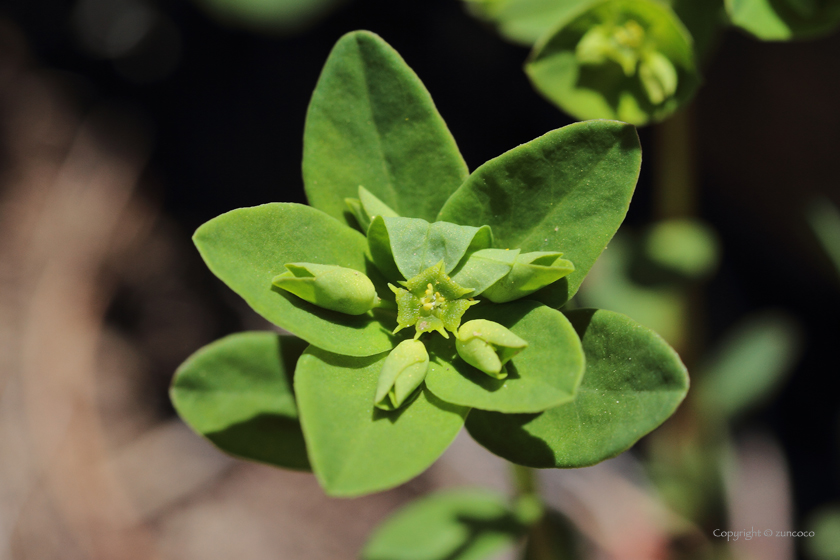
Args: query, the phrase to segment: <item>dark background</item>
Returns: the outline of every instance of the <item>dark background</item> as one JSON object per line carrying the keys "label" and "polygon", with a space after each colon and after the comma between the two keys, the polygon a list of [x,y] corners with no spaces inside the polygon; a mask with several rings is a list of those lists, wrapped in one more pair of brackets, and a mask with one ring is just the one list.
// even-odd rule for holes
{"label": "dark background", "polygon": [[[376,31],[398,51],[426,84],[471,169],[511,148],[573,121],[533,92],[521,68],[529,51],[503,42],[490,28],[468,16],[456,0],[431,0],[422,3],[379,0],[349,0],[330,15],[295,37],[272,37],[226,27],[212,20],[190,2],[175,0],[157,6],[177,30],[120,62],[95,56],[83,48],[71,24],[73,2],[57,0],[7,0],[0,4],[0,13],[22,31],[37,64],[55,73],[84,111],[107,109],[120,117],[115,122],[147,135],[153,147],[143,190],[174,222],[185,240],[199,224],[229,209],[272,201],[304,201],[300,171],[305,110],[323,63],[339,35],[358,28]],[[838,176],[840,145],[840,37],[783,44],[760,43],[735,31],[726,31],[704,71],[705,82],[696,99],[701,215],[719,231],[723,244],[723,265],[706,290],[707,312],[704,343],[713,343],[725,329],[749,312],[770,307],[783,310],[800,322],[805,340],[802,360],[775,400],[743,424],[768,427],[783,443],[792,472],[797,516],[840,498],[838,443],[838,343],[840,332],[840,281],[805,224],[803,209],[819,193],[840,204]],[[638,227],[652,219],[651,169],[647,158],[627,222]],[[174,69],[153,80],[131,69],[157,64],[162,55]],[[129,330],[133,323],[131,303],[118,299],[111,316]],[[166,411],[165,382],[172,370],[163,364],[156,389],[161,409]],[[208,273],[201,272],[197,287],[212,294],[221,291]],[[238,328],[233,314],[216,328],[220,335]],[[651,152],[652,130],[639,130],[646,156]]]}

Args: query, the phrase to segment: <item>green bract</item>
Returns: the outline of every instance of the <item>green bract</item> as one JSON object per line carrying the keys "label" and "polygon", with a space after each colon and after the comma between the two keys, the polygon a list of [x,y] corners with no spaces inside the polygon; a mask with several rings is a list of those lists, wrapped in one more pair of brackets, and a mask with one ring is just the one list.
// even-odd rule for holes
{"label": "green bract", "polygon": [[[231,211],[200,226],[193,239],[211,270],[264,317],[298,338],[255,333],[219,342],[199,352],[182,367],[173,385],[173,400],[185,420],[224,449],[237,455],[295,468],[311,468],[329,495],[352,496],[391,488],[422,472],[447,448],[469,417],[470,430],[490,449],[523,464],[574,466],[614,455],[665,420],[683,397],[687,381],[680,359],[658,337],[623,316],[603,312],[565,315],[557,309],[571,298],[624,219],[640,169],[640,147],[634,127],[617,121],[588,121],[553,131],[487,162],[469,175],[453,140],[424,87],[395,51],[372,32],[353,32],[340,39],[326,63],[309,107],[304,140],[304,182],[311,206],[278,203]],[[626,414],[597,416],[616,390]],[[459,546],[463,525],[440,528],[455,535],[447,546]],[[508,515],[488,501],[492,516]],[[558,460],[544,460],[553,449]],[[294,395],[288,381],[294,370]]]}
{"label": "green bract", "polygon": [[640,125],[665,118],[691,97],[699,81],[695,67],[692,39],[680,20],[669,7],[655,0],[603,0],[560,21],[553,30],[545,34],[535,46],[526,70],[536,89],[571,115],[582,119],[604,117],[615,118]]}

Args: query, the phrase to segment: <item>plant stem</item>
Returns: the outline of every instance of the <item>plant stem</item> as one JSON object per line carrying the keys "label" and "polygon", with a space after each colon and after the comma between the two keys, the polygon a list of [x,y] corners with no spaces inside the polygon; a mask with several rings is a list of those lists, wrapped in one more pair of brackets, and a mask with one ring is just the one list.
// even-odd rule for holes
{"label": "plant stem", "polygon": [[530,526],[528,532],[530,560],[555,560],[556,557],[552,540],[551,531],[543,502],[539,495],[538,483],[533,469],[521,465],[511,464],[517,502],[521,503],[526,500],[532,500],[538,504],[542,510],[539,516]]}

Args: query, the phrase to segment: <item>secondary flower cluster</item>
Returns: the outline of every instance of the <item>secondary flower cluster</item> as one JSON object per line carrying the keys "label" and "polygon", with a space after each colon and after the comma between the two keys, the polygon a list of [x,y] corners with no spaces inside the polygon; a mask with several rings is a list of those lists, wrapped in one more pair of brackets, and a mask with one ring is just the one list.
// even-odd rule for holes
{"label": "secondary flower cluster", "polygon": [[573,264],[556,252],[522,253],[518,250],[493,248],[490,227],[474,228],[443,222],[430,223],[420,219],[403,218],[364,188],[359,186],[359,198],[346,201],[360,226],[367,232],[370,251],[383,273],[408,279],[388,278],[400,285],[387,284],[395,299],[380,297],[371,279],[361,272],[340,266],[301,262],[284,264],[286,271],[272,279],[273,285],[319,307],[350,315],[361,315],[375,308],[396,308],[396,333],[413,326],[415,330],[414,338],[398,343],[385,360],[379,378],[374,405],[382,410],[395,410],[410,400],[425,379],[430,363],[428,350],[420,337],[437,333],[448,340],[451,332],[455,337],[455,350],[464,362],[496,379],[506,379],[508,362],[529,346],[527,342],[499,323],[479,318],[461,324],[462,318],[469,308],[482,302],[503,303],[524,297],[564,277],[574,270]]}

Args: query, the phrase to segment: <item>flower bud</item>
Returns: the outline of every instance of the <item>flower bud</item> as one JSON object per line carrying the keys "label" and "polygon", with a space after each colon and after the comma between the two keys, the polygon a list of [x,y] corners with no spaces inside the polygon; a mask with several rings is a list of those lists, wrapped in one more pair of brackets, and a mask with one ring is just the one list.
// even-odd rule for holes
{"label": "flower bud", "polygon": [[566,276],[574,271],[574,266],[570,261],[561,258],[562,253],[554,252],[532,252],[518,254],[512,268],[509,273],[483,292],[482,296],[497,304],[512,301],[526,296]]}
{"label": "flower bud", "polygon": [[285,265],[287,271],[275,277],[272,284],[297,296],[304,300],[323,308],[352,315],[361,315],[372,309],[378,300],[375,287],[368,277],[359,271],[339,266],[308,263],[290,263]]}
{"label": "flower bud", "polygon": [[466,322],[460,327],[456,339],[456,350],[460,357],[469,364],[494,378],[501,379],[506,378],[505,364],[516,355],[527,347],[528,343],[500,324],[488,320],[478,319]]}
{"label": "flower bud", "polygon": [[426,375],[429,364],[429,356],[423,343],[416,340],[405,340],[395,347],[386,358],[380,374],[374,403],[376,407],[385,410],[394,410],[400,407],[406,400],[423,381]]}

